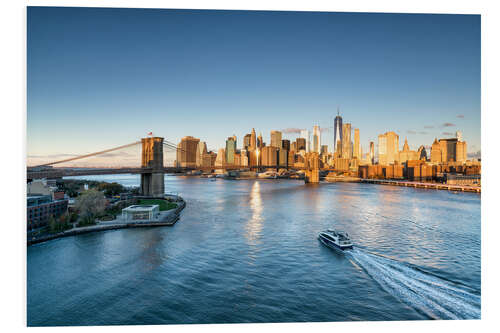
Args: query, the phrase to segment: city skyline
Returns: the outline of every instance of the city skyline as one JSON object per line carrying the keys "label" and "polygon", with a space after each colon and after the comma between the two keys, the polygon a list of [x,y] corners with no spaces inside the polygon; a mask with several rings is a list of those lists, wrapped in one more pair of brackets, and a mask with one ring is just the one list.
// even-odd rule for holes
{"label": "city skyline", "polygon": [[480,17],[476,15],[442,15],[232,11],[162,10],[28,7],[28,91],[27,144],[28,164],[31,156],[49,156],[97,151],[143,137],[150,131],[176,143],[185,135],[192,135],[206,142],[209,150],[222,149],[228,136],[236,135],[239,149],[245,135],[254,127],[270,143],[269,135],[272,130],[282,131],[284,139],[294,140],[304,128],[311,133],[315,124],[322,129],[321,143],[333,148],[333,126],[338,106],[344,122],[360,129],[360,142],[363,152],[368,152],[370,141],[377,142],[377,135],[393,130],[415,150],[421,145],[430,146],[435,139],[454,137],[457,130],[461,130],[472,154],[480,150]]}

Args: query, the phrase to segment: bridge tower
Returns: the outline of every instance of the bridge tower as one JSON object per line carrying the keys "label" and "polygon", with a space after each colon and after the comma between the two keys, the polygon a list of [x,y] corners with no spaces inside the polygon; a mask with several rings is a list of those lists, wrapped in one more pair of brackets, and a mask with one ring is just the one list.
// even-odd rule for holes
{"label": "bridge tower", "polygon": [[150,137],[141,139],[142,145],[142,157],[141,168],[143,169],[141,175],[141,194],[145,196],[159,197],[163,197],[165,192],[164,185],[163,158],[163,144],[164,138],[160,137]]}
{"label": "bridge tower", "polygon": [[316,152],[308,152],[310,153],[306,153],[305,158],[304,164],[305,168],[305,183],[319,183],[319,154]]}

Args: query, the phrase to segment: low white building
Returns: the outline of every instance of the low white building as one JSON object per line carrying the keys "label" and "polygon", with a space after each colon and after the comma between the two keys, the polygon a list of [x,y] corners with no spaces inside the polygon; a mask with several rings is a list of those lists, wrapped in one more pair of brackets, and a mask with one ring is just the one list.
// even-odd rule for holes
{"label": "low white building", "polygon": [[158,219],[160,214],[159,205],[133,205],[126,208],[122,209],[122,216],[124,220],[153,220]]}

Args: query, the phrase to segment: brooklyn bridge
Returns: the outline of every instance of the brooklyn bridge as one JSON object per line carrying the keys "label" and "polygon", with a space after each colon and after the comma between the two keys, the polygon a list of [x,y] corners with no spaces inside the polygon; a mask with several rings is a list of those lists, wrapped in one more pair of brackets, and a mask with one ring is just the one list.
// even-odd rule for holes
{"label": "brooklyn bridge", "polygon": [[[274,165],[270,166],[257,164],[257,165],[242,166],[233,164],[225,164],[206,167],[201,166],[193,167],[177,166],[179,165],[167,166],[164,165],[164,150],[171,152],[186,152],[183,149],[178,147],[173,143],[166,140],[162,137],[147,137],[138,141],[105,150],[41,164],[27,167],[27,181],[44,178],[51,179],[72,176],[102,175],[115,174],[140,174],[141,180],[140,190],[142,195],[151,196],[163,196],[165,192],[164,183],[164,173],[183,173],[196,170],[211,172],[215,170],[222,170],[226,171],[248,169],[256,171],[260,171],[270,169],[282,169],[305,170],[305,183],[317,183],[319,180],[319,153],[307,153],[304,161],[304,165],[299,167],[280,166]],[[109,153],[140,145],[142,146],[140,167],[91,168],[75,167],[55,167],[53,166],[97,156],[102,156]]]}

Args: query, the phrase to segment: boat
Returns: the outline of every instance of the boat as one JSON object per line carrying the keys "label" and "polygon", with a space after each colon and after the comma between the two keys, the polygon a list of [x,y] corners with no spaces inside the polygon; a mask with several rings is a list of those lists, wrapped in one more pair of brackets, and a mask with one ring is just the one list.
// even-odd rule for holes
{"label": "boat", "polygon": [[329,229],[325,231],[319,233],[318,238],[322,243],[331,248],[342,251],[346,250],[353,249],[353,245],[350,239],[348,234],[346,232],[331,230],[333,229]]}
{"label": "boat", "polygon": [[273,171],[265,171],[267,172],[258,173],[257,176],[258,178],[265,179],[276,179],[277,177],[277,172]]}

